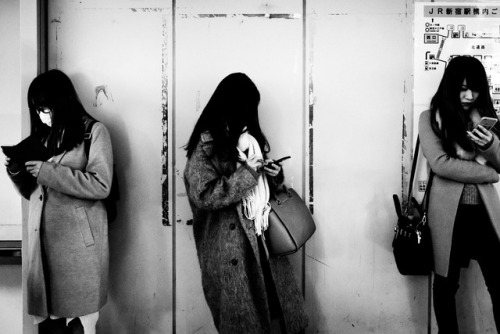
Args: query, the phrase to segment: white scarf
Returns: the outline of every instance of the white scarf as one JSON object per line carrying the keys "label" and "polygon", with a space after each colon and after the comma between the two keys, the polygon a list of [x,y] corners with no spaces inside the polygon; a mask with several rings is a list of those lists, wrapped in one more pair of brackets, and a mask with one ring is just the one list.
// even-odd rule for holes
{"label": "white scarf", "polygon": [[[263,172],[258,178],[258,184],[245,195],[243,199],[243,211],[246,218],[254,221],[254,223],[256,234],[260,236],[268,227],[268,218],[270,210],[270,206],[269,202],[270,194],[269,188],[265,174]],[[239,153],[239,160],[246,161],[248,156],[257,155],[260,159],[264,159],[259,145],[256,139],[247,132],[244,132],[239,139],[237,148]],[[248,150],[247,154],[243,153]]]}

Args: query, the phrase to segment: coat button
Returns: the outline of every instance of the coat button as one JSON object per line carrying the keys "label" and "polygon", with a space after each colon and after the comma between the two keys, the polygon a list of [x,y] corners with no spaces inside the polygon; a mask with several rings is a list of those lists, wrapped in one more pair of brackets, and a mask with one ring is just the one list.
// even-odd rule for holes
{"label": "coat button", "polygon": [[232,259],[231,262],[232,265],[235,266],[238,264],[238,260],[236,259]]}
{"label": "coat button", "polygon": [[41,201],[43,200],[43,196],[41,194],[39,197],[40,202]]}
{"label": "coat button", "polygon": [[235,228],[236,227],[234,223],[231,223],[229,226],[230,230],[234,230]]}

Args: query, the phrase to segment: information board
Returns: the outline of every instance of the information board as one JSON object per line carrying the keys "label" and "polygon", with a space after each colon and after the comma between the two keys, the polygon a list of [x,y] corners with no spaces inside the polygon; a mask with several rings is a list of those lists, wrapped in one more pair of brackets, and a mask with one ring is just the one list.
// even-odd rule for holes
{"label": "information board", "polygon": [[[461,55],[468,55],[478,58],[483,64],[487,73],[494,105],[498,112],[500,105],[500,3],[472,3],[424,2],[415,4],[414,36],[415,40],[414,69],[415,76],[414,89],[414,121],[418,120],[420,113],[429,108],[430,101],[437,89],[448,62],[454,57]],[[414,122],[416,127],[418,122]]]}

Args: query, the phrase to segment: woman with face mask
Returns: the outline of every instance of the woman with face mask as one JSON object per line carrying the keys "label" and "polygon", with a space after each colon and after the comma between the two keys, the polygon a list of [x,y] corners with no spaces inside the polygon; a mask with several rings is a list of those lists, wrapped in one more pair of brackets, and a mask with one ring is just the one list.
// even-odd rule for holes
{"label": "woman with face mask", "polygon": [[87,123],[95,121],[84,109],[69,77],[59,70],[51,70],[36,77],[29,87],[28,96],[32,136],[39,139],[53,155],[48,161],[28,161],[23,167],[7,158],[6,164],[8,173],[19,193],[29,201],[28,234],[28,259],[27,300],[28,312],[39,326],[39,333],[79,332],[94,333],[100,309],[106,302],[108,274],[108,231],[106,210],[102,200],[109,195],[113,174],[113,156],[109,132],[102,123],[96,122],[92,127],[90,142],[89,153],[84,152],[84,139]]}
{"label": "woman with face mask", "polygon": [[460,56],[452,59],[448,64],[438,89],[431,102],[430,109],[420,115],[419,132],[422,150],[434,174],[430,191],[428,213],[434,256],[434,268],[433,299],[436,318],[440,333],[458,333],[459,329],[456,312],[455,295],[459,287],[460,268],[467,266],[471,258],[477,260],[482,272],[492,300],[494,317],[497,329],[500,329],[500,274],[497,256],[500,252],[500,202],[498,193],[493,184],[499,182],[500,162],[500,128],[497,122],[495,127],[488,129],[480,124],[481,117],[497,118],[490,94],[488,78],[481,62],[474,57]]}

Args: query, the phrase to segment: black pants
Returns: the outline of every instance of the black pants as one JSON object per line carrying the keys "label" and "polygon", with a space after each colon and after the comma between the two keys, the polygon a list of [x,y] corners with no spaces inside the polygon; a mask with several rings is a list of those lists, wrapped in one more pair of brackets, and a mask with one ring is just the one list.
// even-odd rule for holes
{"label": "black pants", "polygon": [[459,287],[460,269],[471,259],[476,259],[480,267],[492,300],[494,317],[496,327],[500,330],[500,268],[498,258],[500,251],[500,242],[486,211],[483,205],[460,205],[458,209],[454,227],[450,260],[448,276],[444,277],[436,274],[434,280],[433,287],[434,309],[440,334],[454,334],[459,333],[456,312],[455,296]]}
{"label": "black pants", "polygon": [[44,321],[38,325],[39,329],[38,333],[41,334],[85,334],[80,320],[76,318],[69,322],[70,323],[66,326],[66,318],[61,318],[59,319],[48,319]]}

